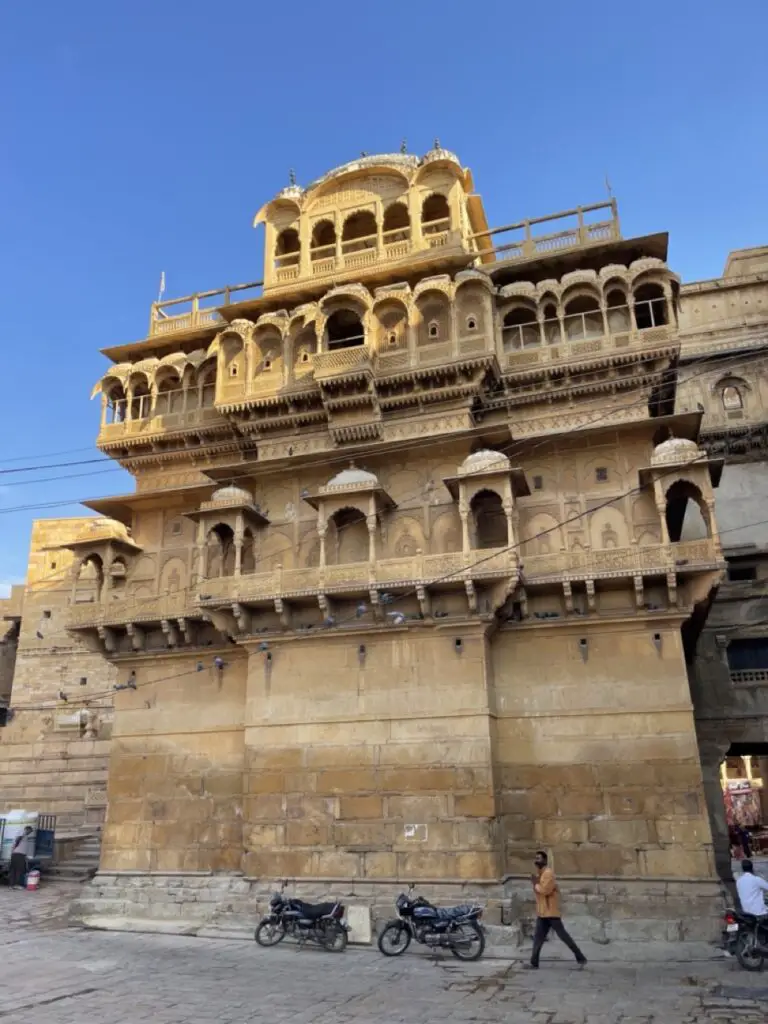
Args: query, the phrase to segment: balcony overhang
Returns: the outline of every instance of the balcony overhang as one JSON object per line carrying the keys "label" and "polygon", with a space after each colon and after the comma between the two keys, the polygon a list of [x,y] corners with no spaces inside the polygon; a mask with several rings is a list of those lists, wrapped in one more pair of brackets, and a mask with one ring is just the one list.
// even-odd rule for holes
{"label": "balcony overhang", "polygon": [[111,546],[128,554],[136,554],[141,552],[145,549],[130,539],[126,539],[102,535],[89,538],[43,548],[42,550],[70,550],[75,552],[90,551],[102,546]]}
{"label": "balcony overhang", "polygon": [[[668,475],[677,469],[683,470],[692,465],[691,461],[680,460],[682,461],[674,463],[667,462],[653,466],[644,467],[639,470],[638,474],[641,487],[646,487],[650,485],[660,476]],[[710,459],[697,461],[697,465],[707,467],[713,488],[718,487],[721,479],[725,463],[725,459]]]}
{"label": "balcony overhang", "polygon": [[515,498],[529,496],[531,492],[523,470],[519,468],[513,468],[506,471],[497,467],[480,472],[476,471],[443,478],[443,482],[454,500],[458,500],[460,493],[460,482],[481,481],[491,478],[509,477],[512,485],[512,492]]}
{"label": "balcony overhang", "polygon": [[550,252],[543,252],[529,258],[516,258],[481,264],[478,269],[489,275],[498,287],[519,280],[525,280],[535,283],[548,278],[559,278],[573,270],[598,270],[610,262],[627,266],[634,261],[642,258],[653,257],[666,261],[668,252],[668,233],[662,232],[630,239],[612,239]]}
{"label": "balcony overhang", "polygon": [[[130,526],[135,512],[152,508],[167,508],[171,506],[179,509],[180,514],[187,508],[194,509],[211,494],[215,485],[206,480],[199,484],[182,488],[151,490],[101,498],[88,499],[80,503],[99,514]],[[230,467],[227,477],[231,478],[232,472]]]}
{"label": "balcony overhang", "polygon": [[303,495],[303,500],[317,511],[323,502],[335,502],[349,500],[350,503],[357,502],[361,498],[373,497],[375,501],[377,512],[392,510],[397,507],[396,503],[381,485],[377,483],[363,483],[344,486],[330,486],[321,487],[314,493]]}
{"label": "balcony overhang", "polygon": [[185,517],[195,522],[212,520],[219,514],[233,513],[241,514],[248,524],[261,528],[268,526],[270,521],[261,511],[259,507],[244,501],[232,501],[228,502],[214,501],[207,501],[202,503],[198,509],[183,513]]}

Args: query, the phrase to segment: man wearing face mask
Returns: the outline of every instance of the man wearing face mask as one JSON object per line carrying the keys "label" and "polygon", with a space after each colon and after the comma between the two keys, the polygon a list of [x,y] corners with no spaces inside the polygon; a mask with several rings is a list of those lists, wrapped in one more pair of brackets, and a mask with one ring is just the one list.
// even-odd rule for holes
{"label": "man wearing face mask", "polygon": [[580,968],[587,964],[587,959],[564,927],[561,917],[559,890],[553,870],[548,867],[548,857],[545,851],[537,851],[534,862],[537,870],[531,877],[536,900],[537,919],[530,964],[525,965],[532,969],[538,969],[541,949],[551,929],[573,953]]}

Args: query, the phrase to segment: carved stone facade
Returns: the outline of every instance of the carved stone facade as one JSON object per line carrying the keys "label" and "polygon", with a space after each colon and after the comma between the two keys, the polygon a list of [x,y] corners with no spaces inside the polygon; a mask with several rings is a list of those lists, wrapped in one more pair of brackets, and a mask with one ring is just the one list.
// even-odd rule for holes
{"label": "carved stone facade", "polygon": [[[428,881],[439,894],[472,887],[497,903],[512,900],[537,846],[547,847],[564,882],[602,901],[599,879],[620,879],[640,934],[664,936],[684,918],[679,893],[702,931],[717,926],[718,890],[686,665],[725,565],[713,509],[722,464],[700,448],[698,412],[675,412],[675,372],[680,346],[680,281],[666,265],[666,235],[622,240],[614,203],[559,213],[543,235],[538,221],[491,232],[468,170],[438,146],[421,159],[400,154],[369,157],[337,169],[304,190],[292,183],[256,215],[265,226],[265,283],[154,305],[147,339],[105,350],[114,364],[95,389],[103,404],[98,446],[134,473],[136,492],[87,503],[107,519],[98,536],[74,538],[67,627],[118,673],[101,872],[242,872],[261,881],[297,877],[309,894],[342,880],[372,903],[406,880]],[[706,531],[689,541],[681,534],[687,506],[700,508]]]}

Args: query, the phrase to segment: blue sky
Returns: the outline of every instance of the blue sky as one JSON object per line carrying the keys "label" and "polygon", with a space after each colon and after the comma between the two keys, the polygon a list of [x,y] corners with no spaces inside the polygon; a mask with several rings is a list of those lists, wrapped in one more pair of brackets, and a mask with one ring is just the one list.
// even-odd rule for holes
{"label": "blue sky", "polygon": [[[386,5],[337,0],[268,5],[240,0],[57,2],[7,5],[3,18],[0,77],[4,124],[0,161],[0,280],[2,284],[3,400],[0,404],[0,469],[96,457],[97,405],[87,399],[105,364],[97,349],[143,337],[161,269],[167,274],[167,297],[261,278],[261,235],[250,227],[254,211],[284,185],[293,166],[301,184],[365,151],[396,151],[404,137],[412,153],[426,152],[435,136],[471,167],[491,223],[503,223],[605,198],[605,175],[618,196],[624,235],[669,230],[670,263],[686,280],[719,275],[729,249],[768,242],[765,39],[768,32],[766,0],[742,0],[740,4],[660,2],[624,5],[596,0],[539,5],[487,0],[481,4],[392,0]],[[77,499],[131,489],[127,474],[85,465],[0,476],[0,582],[24,576],[31,519],[45,515],[78,515]],[[18,506],[65,500],[73,503],[49,510],[4,511]]]}

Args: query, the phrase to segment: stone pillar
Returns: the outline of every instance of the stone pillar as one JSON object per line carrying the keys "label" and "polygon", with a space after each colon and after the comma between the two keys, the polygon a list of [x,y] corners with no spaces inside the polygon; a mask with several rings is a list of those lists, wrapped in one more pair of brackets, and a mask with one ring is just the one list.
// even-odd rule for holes
{"label": "stone pillar", "polygon": [[657,480],[656,506],[659,517],[661,530],[662,543],[668,545],[670,541],[666,517],[666,503],[663,499],[663,495],[659,495],[659,485]]}
{"label": "stone pillar", "polygon": [[102,391],[101,398],[101,428],[103,429],[107,421],[107,417],[108,399],[106,394]]}
{"label": "stone pillar", "polygon": [[320,517],[319,517],[317,526],[320,544],[319,559],[319,568],[324,571],[326,564],[326,542],[327,522]]}
{"label": "stone pillar", "polygon": [[235,555],[234,575],[239,577],[241,574],[243,541],[244,537],[244,522],[242,513],[237,513],[236,524],[234,533]]}
{"label": "stone pillar", "polygon": [[463,498],[460,503],[459,510],[462,526],[462,550],[465,555],[469,554],[471,550],[469,528],[469,506]]}
{"label": "stone pillar", "polygon": [[207,565],[206,554],[205,531],[205,524],[201,519],[197,525],[197,543],[196,543],[198,559],[197,574],[198,577],[197,582],[201,582],[207,578]]}

